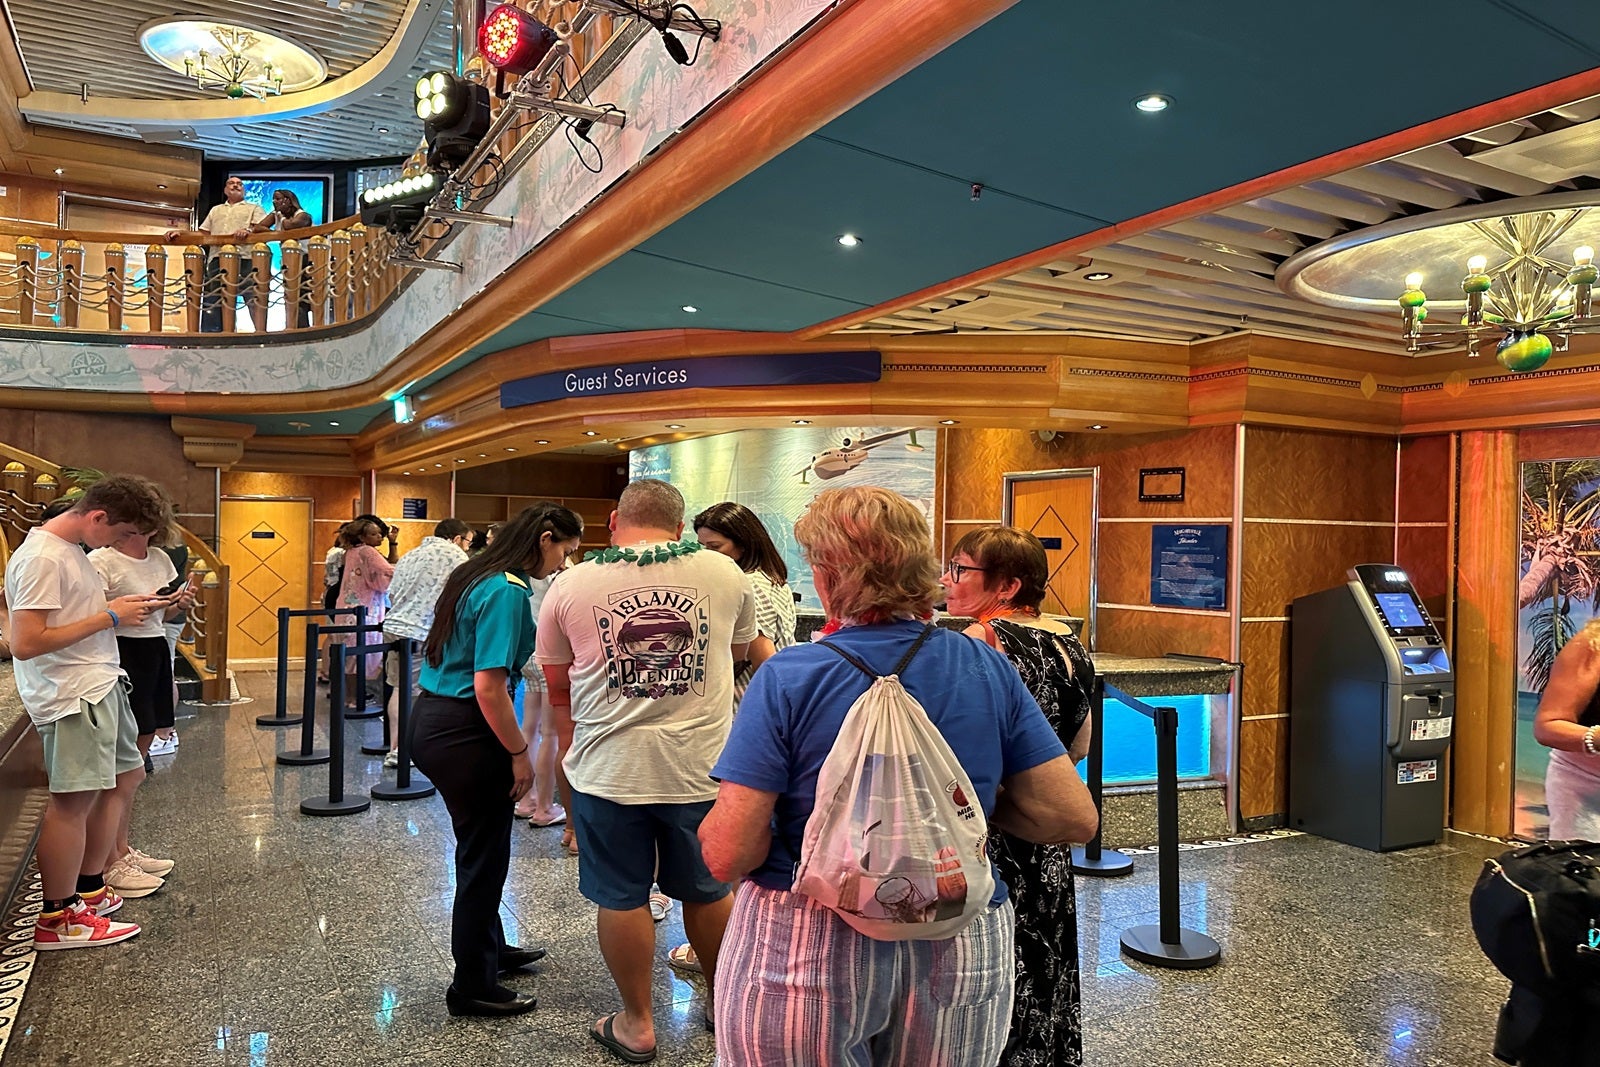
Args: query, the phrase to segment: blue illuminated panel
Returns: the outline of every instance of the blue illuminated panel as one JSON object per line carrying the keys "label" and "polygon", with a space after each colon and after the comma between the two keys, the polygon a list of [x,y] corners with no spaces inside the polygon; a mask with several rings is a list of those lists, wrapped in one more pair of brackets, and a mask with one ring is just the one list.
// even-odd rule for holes
{"label": "blue illuminated panel", "polygon": [[1398,630],[1423,627],[1427,624],[1420,607],[1413,596],[1408,593],[1380,593],[1375,594],[1377,603],[1387,625],[1392,629]]}

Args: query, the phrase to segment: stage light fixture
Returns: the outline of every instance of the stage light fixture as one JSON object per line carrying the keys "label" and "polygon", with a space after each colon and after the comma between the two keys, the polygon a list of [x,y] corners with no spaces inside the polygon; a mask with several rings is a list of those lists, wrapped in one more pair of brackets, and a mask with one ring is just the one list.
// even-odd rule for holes
{"label": "stage light fixture", "polygon": [[489,90],[483,86],[450,72],[436,71],[423,76],[416,84],[416,114],[424,121],[424,132],[428,144],[427,161],[430,168],[437,170],[453,170],[467,160],[482,141],[492,125]]}
{"label": "stage light fixture", "polygon": [[484,20],[479,31],[479,47],[484,57],[493,67],[507,74],[519,76],[534,70],[558,40],[555,31],[525,12],[509,3],[495,8]]}

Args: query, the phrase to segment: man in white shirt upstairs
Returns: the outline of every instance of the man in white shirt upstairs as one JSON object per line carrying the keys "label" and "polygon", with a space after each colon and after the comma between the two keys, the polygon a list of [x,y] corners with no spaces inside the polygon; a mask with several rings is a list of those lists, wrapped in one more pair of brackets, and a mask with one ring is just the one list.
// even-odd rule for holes
{"label": "man in white shirt upstairs", "polygon": [[386,680],[391,690],[387,704],[390,750],[384,760],[385,767],[398,767],[399,728],[398,717],[401,684],[409,685],[415,699],[423,659],[421,648],[433,623],[437,601],[452,571],[468,558],[466,549],[473,539],[472,526],[457,518],[448,518],[438,523],[432,536],[425,537],[418,546],[400,558],[396,564],[389,588],[390,608],[383,621],[383,634],[386,642],[401,639],[412,642],[410,678],[401,679],[398,654],[391,653],[386,658]]}
{"label": "man in white shirt upstairs", "polygon": [[[231,237],[241,244],[253,237],[253,227],[267,215],[257,203],[244,201],[245,190],[241,177],[228,177],[224,187],[224,202],[211,207],[197,231],[215,237]],[[202,294],[201,332],[221,332],[223,322],[221,263],[215,254],[220,246],[210,245],[206,247],[207,256]],[[253,263],[246,252],[241,248],[237,296],[243,297],[253,316],[258,303]],[[174,229],[166,235],[167,242],[176,242],[186,235]],[[236,309],[229,307],[226,313],[233,314]]]}
{"label": "man in white shirt upstairs", "polygon": [[685,502],[676,488],[659,480],[638,480],[625,487],[610,519],[611,547],[558,575],[541,605],[536,635],[536,659],[545,672],[568,785],[568,817],[575,829],[580,853],[579,890],[598,907],[598,937],[603,957],[621,994],[624,1009],[600,1019],[589,1030],[594,1039],[630,1063],[655,1056],[651,984],[656,936],[649,904],[652,882],[683,905],[684,926],[710,985],[731,906],[730,887],[710,876],[696,833],[718,790],[710,775],[731,727],[734,666],[758,633],[754,591],[738,563],[682,537]]}
{"label": "man in white shirt upstairs", "polygon": [[129,594],[107,602],[104,582],[79,545],[100,548],[114,545],[127,536],[161,529],[171,517],[161,490],[145,479],[112,475],[89,487],[71,509],[32,529],[8,562],[5,587],[10,609],[10,634],[18,693],[41,739],[50,793],[35,851],[43,885],[43,909],[35,921],[34,946],[38,951],[105,946],[138,935],[139,925],[104,918],[122,906],[122,898],[103,881],[104,866],[125,809],[146,772],[136,742],[138,727],[124,688],[126,681],[113,631],[122,626],[135,626],[174,603],[171,597]]}

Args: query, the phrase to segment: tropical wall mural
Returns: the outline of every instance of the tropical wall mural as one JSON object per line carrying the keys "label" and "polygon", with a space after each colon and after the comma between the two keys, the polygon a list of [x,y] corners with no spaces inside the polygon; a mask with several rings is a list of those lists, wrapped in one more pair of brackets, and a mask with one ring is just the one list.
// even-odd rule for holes
{"label": "tropical wall mural", "polygon": [[1515,747],[1515,833],[1522,837],[1545,837],[1549,826],[1543,786],[1549,751],[1533,739],[1533,719],[1557,652],[1600,611],[1600,458],[1528,462],[1522,465],[1522,495],[1520,552],[1517,725]]}

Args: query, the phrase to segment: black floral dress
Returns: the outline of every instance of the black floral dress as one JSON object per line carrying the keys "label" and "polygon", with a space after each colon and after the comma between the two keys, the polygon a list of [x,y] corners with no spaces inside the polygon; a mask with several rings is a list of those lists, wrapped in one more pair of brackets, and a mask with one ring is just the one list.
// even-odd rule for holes
{"label": "black floral dress", "polygon": [[[1010,1031],[1000,1063],[1005,1067],[1079,1067],[1083,1064],[1078,943],[1075,896],[1070,847],[1034,844],[997,830],[990,837],[990,854],[1009,889],[1016,913],[1015,938],[1016,974],[1015,997]],[[1088,716],[1095,668],[1077,638],[1000,620],[991,623],[1001,651],[1011,660],[1063,743],[1069,745]]]}

